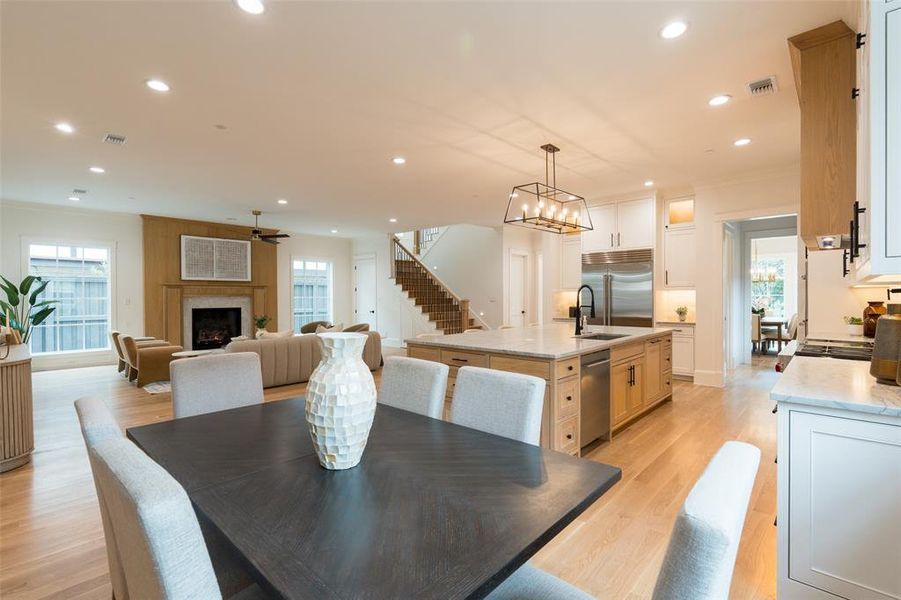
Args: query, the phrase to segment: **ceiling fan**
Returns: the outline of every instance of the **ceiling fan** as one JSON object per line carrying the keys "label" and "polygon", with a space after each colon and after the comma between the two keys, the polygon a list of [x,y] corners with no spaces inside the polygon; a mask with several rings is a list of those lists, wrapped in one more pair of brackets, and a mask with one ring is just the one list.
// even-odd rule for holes
{"label": "ceiling fan", "polygon": [[263,213],[259,210],[253,210],[252,213],[255,218],[255,224],[251,234],[251,240],[256,241],[260,241],[271,244],[278,245],[277,238],[286,238],[290,237],[289,234],[285,234],[281,233],[277,234],[263,234],[258,224],[258,218]]}

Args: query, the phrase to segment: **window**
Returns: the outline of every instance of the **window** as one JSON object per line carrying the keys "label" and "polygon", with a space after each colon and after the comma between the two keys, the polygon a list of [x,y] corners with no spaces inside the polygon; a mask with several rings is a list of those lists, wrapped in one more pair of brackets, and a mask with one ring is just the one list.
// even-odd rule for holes
{"label": "window", "polygon": [[754,239],[751,242],[751,294],[752,308],[756,310],[764,309],[765,316],[789,319],[797,310],[797,236],[792,236]]}
{"label": "window", "polygon": [[28,272],[50,282],[42,297],[59,301],[56,309],[47,320],[33,330],[30,342],[34,354],[61,352],[108,349],[111,320],[110,307],[110,248],[61,245],[29,244]]}
{"label": "window", "polygon": [[299,333],[301,326],[312,321],[332,321],[332,262],[312,259],[296,259],[292,261],[293,301],[293,330]]}

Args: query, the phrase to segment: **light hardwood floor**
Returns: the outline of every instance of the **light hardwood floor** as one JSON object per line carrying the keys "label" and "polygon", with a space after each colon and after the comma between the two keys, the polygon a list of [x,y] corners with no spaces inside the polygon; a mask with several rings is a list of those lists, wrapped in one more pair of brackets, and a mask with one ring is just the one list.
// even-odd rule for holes
{"label": "light hardwood floor", "polygon": [[[712,455],[725,440],[736,439],[758,445],[763,454],[735,570],[731,599],[775,598],[775,469],[776,421],[767,392],[778,376],[771,368],[775,358],[755,357],[754,365],[740,368],[730,377],[726,389],[707,388],[677,381],[673,399],[590,454],[588,458],[622,467],[624,479],[536,556],[533,562],[602,599],[649,599],[678,507]],[[91,475],[72,402],[80,396],[93,395],[105,398],[123,428],[171,418],[169,394],[150,395],[125,383],[112,367],[97,367],[34,374],[36,452],[32,464],[0,476],[0,595],[4,598],[110,599],[111,595],[102,529]],[[304,385],[268,390],[266,400],[278,400],[303,394]]]}

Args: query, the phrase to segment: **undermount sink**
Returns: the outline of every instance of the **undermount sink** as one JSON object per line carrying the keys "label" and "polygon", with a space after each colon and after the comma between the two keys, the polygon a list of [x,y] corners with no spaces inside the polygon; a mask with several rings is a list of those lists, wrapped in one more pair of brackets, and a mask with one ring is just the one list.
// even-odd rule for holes
{"label": "undermount sink", "polygon": [[589,333],[576,336],[580,339],[603,340],[613,340],[625,337],[627,337],[627,334],[620,334],[598,333]]}

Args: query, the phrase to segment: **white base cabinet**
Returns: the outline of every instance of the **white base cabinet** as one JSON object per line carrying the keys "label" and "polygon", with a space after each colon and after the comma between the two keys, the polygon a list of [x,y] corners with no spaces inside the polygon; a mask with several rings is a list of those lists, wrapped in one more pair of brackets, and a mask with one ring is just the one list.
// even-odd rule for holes
{"label": "white base cabinet", "polygon": [[901,419],[872,414],[786,403],[780,403],[778,415],[778,596],[781,600],[810,599],[901,600]]}
{"label": "white base cabinet", "polygon": [[672,371],[673,375],[685,377],[693,377],[695,368],[694,325],[683,324],[677,327],[673,327],[672,356]]}

